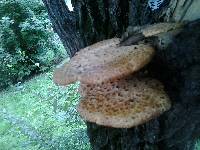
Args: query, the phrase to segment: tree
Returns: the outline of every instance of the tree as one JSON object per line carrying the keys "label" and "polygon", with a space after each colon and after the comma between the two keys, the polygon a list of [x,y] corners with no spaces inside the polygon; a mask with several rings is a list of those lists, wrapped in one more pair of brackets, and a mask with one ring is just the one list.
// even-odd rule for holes
{"label": "tree", "polygon": [[[171,110],[163,115],[143,125],[129,129],[117,129],[100,126],[87,122],[88,132],[92,148],[96,150],[105,150],[109,149],[118,150],[130,150],[141,149],[154,150],[158,149],[167,150],[188,150],[193,149],[195,140],[200,134],[200,122],[199,118],[200,112],[200,105],[199,101],[200,91],[200,47],[198,43],[193,41],[200,41],[200,36],[199,27],[189,27],[176,37],[170,45],[165,51],[161,51],[157,50],[157,54],[152,62],[149,66],[150,73],[153,77],[157,78],[163,82],[170,97],[173,103]],[[159,9],[155,11],[151,11],[146,0],[83,0],[71,0],[75,10],[71,13],[65,4],[64,0],[43,0],[54,28],[60,37],[68,51],[71,57],[81,48],[101,40],[117,36],[119,38],[128,26],[144,25],[158,22],[181,21],[191,21],[200,18],[200,14],[198,8],[200,5],[200,1],[196,0],[164,0]],[[188,44],[190,48],[188,52]]]}
{"label": "tree", "polygon": [[0,3],[0,65],[1,63],[0,70],[0,90],[1,90],[10,85],[19,82],[32,75],[36,73],[42,72],[50,68],[52,64],[59,61],[61,57],[65,57],[66,53],[63,49],[61,44],[59,44],[59,41],[54,41],[56,37],[54,33],[51,30],[51,24],[47,16],[44,5],[41,1],[37,0],[33,2],[28,0],[1,0]]}

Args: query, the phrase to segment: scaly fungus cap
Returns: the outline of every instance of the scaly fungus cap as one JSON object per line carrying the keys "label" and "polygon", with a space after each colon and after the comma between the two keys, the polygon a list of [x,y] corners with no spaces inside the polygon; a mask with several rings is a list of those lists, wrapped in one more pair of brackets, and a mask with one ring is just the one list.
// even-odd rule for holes
{"label": "scaly fungus cap", "polygon": [[148,63],[149,63],[153,56],[155,50],[151,46],[142,44],[129,46],[124,46],[118,47],[119,39],[109,39],[111,40],[102,41],[90,46],[85,48],[81,50],[71,59],[69,63],[65,63],[54,71],[54,82],[61,85],[65,85],[69,84],[78,80],[83,83],[92,84],[96,84],[113,80],[121,78],[135,72],[141,68]]}
{"label": "scaly fungus cap", "polygon": [[184,27],[184,23],[158,23],[154,24],[141,26],[129,26],[126,31],[122,36],[120,44],[120,46],[129,45],[131,45],[139,42],[145,39],[145,38],[157,36],[164,34],[168,32],[174,32],[174,31],[178,33]]}
{"label": "scaly fungus cap", "polygon": [[[133,27],[133,29],[127,28],[127,32],[130,32],[141,33],[146,37],[148,37],[156,35],[167,32],[177,29],[182,28],[184,24],[182,23],[157,23],[155,24],[140,26]],[[132,30],[134,31],[129,31]]]}
{"label": "scaly fungus cap", "polygon": [[78,106],[78,111],[83,118],[85,120],[96,123],[102,125],[117,128],[128,128],[136,126],[144,123],[158,116],[169,109],[171,105],[169,98],[164,91],[162,84],[158,81],[153,79],[147,78],[133,78],[131,79],[124,79],[117,81],[99,85],[91,85],[81,84],[80,92],[83,96]]}
{"label": "scaly fungus cap", "polygon": [[173,30],[183,27],[183,23],[156,23],[158,24],[148,25],[146,28],[142,29],[143,36],[144,35],[146,37],[147,37],[163,33],[168,32],[172,30]]}

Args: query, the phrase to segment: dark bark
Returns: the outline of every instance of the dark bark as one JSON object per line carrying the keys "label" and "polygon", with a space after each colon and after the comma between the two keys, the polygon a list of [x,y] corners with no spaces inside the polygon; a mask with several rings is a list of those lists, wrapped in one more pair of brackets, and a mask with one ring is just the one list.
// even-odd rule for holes
{"label": "dark bark", "polygon": [[54,31],[58,34],[62,42],[70,57],[74,56],[74,55],[78,50],[84,46],[83,42],[79,34],[75,24],[76,22],[74,13],[69,11],[69,10],[64,0],[43,0],[43,2],[45,5],[47,9],[49,16],[50,19],[52,23]]}
{"label": "dark bark", "polygon": [[[163,82],[168,93],[172,101],[173,105],[170,110],[159,117],[143,125],[129,129],[117,129],[100,126],[93,123],[87,122],[88,132],[92,148],[96,150],[182,150],[193,150],[195,139],[200,136],[200,79],[200,24],[189,27],[176,36],[169,45],[165,51],[157,49],[156,55],[151,63],[146,68],[151,76]],[[51,19],[55,29],[63,41],[73,39],[75,37],[70,33],[74,33],[75,28],[71,26],[76,25],[77,29],[80,33],[81,37],[86,45],[94,43],[98,41],[116,36],[120,36],[124,32],[128,25],[139,25],[150,24],[155,22],[170,21],[178,21],[187,19],[186,11],[194,0],[178,0],[174,1],[166,0],[165,1],[160,9],[154,12],[151,12],[147,4],[147,0],[72,0],[74,7],[74,14],[71,15],[73,21],[70,22],[70,13],[64,5],[61,5],[62,0],[43,0],[47,7]],[[81,47],[80,44],[74,45],[69,42],[71,45],[71,55]],[[65,34],[69,34],[65,40],[62,35],[63,29]],[[63,23],[63,18],[66,18],[67,24]],[[72,30],[66,31],[69,27]],[[197,17],[200,13],[196,13]]]}
{"label": "dark bark", "polygon": [[81,35],[87,45],[89,45],[98,41],[112,37],[117,36],[118,36],[124,31],[128,24],[128,8],[128,1],[126,0],[125,1],[121,0],[83,0],[85,1],[79,0],[72,0],[72,4],[74,5],[74,10],[76,14],[77,22]]}
{"label": "dark bark", "polygon": [[78,27],[80,31],[82,37],[87,45],[89,45],[98,41],[109,38],[114,37],[120,37],[123,32],[125,31],[129,24],[130,25],[141,25],[153,23],[152,12],[151,14],[150,9],[147,5],[147,1],[145,0],[109,0],[72,0],[72,4],[74,5],[74,10],[76,14],[76,18]]}

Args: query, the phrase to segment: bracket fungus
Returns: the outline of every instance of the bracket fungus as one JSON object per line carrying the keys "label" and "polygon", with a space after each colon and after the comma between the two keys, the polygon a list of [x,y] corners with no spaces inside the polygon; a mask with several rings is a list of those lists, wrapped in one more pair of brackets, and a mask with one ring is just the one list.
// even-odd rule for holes
{"label": "bracket fungus", "polygon": [[161,35],[172,32],[179,33],[186,24],[187,23],[181,23],[175,22],[177,23],[158,23],[149,25],[139,26],[129,26],[126,31],[122,36],[122,39],[120,43],[121,46],[129,45],[134,44],[147,38],[163,36]]}
{"label": "bracket fungus", "polygon": [[133,78],[117,80],[113,82],[105,83],[107,84],[95,85],[90,86],[81,84],[80,90],[83,97],[78,107],[78,111],[83,118],[88,121],[98,123],[96,124],[107,126],[118,128],[128,128],[139,125],[150,120],[150,119],[154,118],[158,116],[171,107],[169,98],[165,92],[163,87],[161,83],[155,79],[145,78],[141,78],[131,77]]}
{"label": "bracket fungus", "polygon": [[139,76],[136,72],[142,68],[151,61],[155,52],[154,48],[149,45],[142,44],[127,46],[119,46],[120,40],[116,38],[108,40],[102,41],[87,47],[81,50],[71,59],[69,63],[65,63],[54,71],[54,82],[61,85],[66,85],[78,80],[81,82],[79,90],[82,97],[78,107],[78,111],[85,120],[106,126],[118,128],[128,128],[136,126],[146,122],[158,116],[169,109],[171,105],[169,98],[165,92],[162,84],[157,80]]}
{"label": "bracket fungus", "polygon": [[149,63],[153,56],[155,50],[151,46],[142,44],[129,46],[124,46],[118,47],[119,39],[115,38],[101,42],[99,42],[91,46],[85,48],[77,52],[76,56],[71,59],[70,63],[66,63],[62,66],[56,69],[54,73],[54,82],[61,85],[66,85],[74,82],[78,80],[83,83],[94,84],[105,82],[110,80],[119,79],[132,73],[140,69],[145,65]]}

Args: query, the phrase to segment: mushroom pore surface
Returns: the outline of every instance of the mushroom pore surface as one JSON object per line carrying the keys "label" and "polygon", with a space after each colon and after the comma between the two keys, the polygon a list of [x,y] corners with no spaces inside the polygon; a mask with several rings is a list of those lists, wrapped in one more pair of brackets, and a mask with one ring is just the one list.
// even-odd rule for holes
{"label": "mushroom pore surface", "polygon": [[158,116],[169,109],[171,105],[169,98],[165,92],[162,84],[158,81],[153,79],[147,78],[137,78],[132,78],[117,80],[113,82],[111,81],[106,83],[94,85],[85,84],[81,84],[80,88],[79,90],[82,96],[82,100],[80,102],[78,106],[78,110],[80,114],[85,120],[96,123],[100,125],[108,126],[118,128],[128,128],[136,126],[144,123]]}

